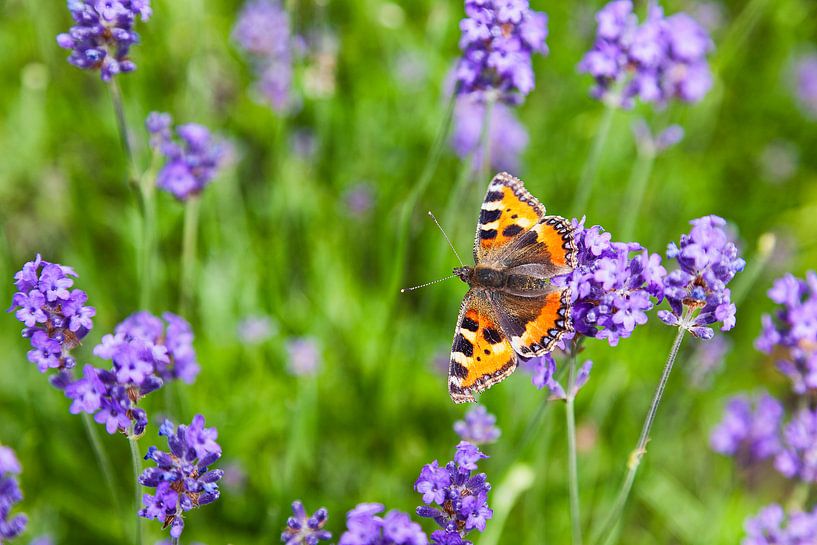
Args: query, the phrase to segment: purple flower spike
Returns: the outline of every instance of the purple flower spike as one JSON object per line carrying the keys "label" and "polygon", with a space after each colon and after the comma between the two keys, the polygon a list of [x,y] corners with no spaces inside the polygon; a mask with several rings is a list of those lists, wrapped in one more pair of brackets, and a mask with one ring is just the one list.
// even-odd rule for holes
{"label": "purple flower spike", "polygon": [[663,297],[663,280],[666,273],[658,254],[651,254],[637,243],[611,242],[611,235],[598,226],[584,228],[584,220],[572,220],[577,248],[578,266],[568,275],[554,279],[555,283],[571,286],[573,326],[577,334],[606,340],[610,346],[616,346],[620,339],[629,337],[637,326],[647,322],[646,312],[653,308],[654,300],[661,301]]}
{"label": "purple flower spike", "polygon": [[778,471],[790,479],[798,479],[808,483],[817,483],[817,411],[806,409],[798,411],[786,426],[783,433],[783,447],[775,460],[775,466]]}
{"label": "purple flower spike", "polygon": [[596,16],[598,25],[595,45],[585,55],[578,67],[579,71],[593,76],[596,84],[591,94],[596,98],[614,101],[615,105],[630,108],[637,98],[643,101],[663,105],[672,99],[695,103],[702,99],[713,83],[706,57],[713,49],[713,44],[706,30],[687,14],[681,12],[665,18],[662,8],[650,3],[646,19],[639,23],[630,0],[614,0],[606,5]]}
{"label": "purple flower spike", "polygon": [[139,478],[139,483],[144,486],[157,489],[154,494],[145,494],[143,498],[144,507],[137,513],[142,517],[161,521],[164,527],[170,527],[170,535],[174,538],[179,538],[184,528],[183,513],[215,501],[220,494],[217,482],[223,477],[223,470],[208,468],[221,457],[221,448],[214,440],[217,435],[215,428],[204,428],[204,417],[196,414],[190,426],[181,425],[177,428],[167,420],[160,428],[160,435],[167,436],[169,452],[164,452],[153,446],[148,449],[145,459],[154,461],[156,466],[145,469]]}
{"label": "purple flower spike", "polygon": [[804,281],[789,274],[777,280],[767,295],[781,307],[772,315],[763,315],[762,320],[762,331],[755,343],[757,349],[767,354],[774,355],[779,370],[791,379],[794,392],[800,394],[817,390],[817,273],[809,270]]}
{"label": "purple flower spike", "polygon": [[[463,441],[458,446],[453,460],[442,467],[435,461],[424,466],[415,484],[415,491],[421,494],[424,505],[417,508],[417,515],[434,519],[442,529],[442,533],[436,532],[431,536],[434,543],[469,543],[463,539],[472,530],[484,531],[487,520],[492,519],[493,511],[488,507],[487,496],[491,488],[484,473],[475,474],[478,462],[487,457],[473,444]],[[456,534],[457,538],[444,534]]]}
{"label": "purple flower spike", "polygon": [[34,260],[25,264],[23,268],[15,274],[15,285],[18,291],[14,294],[9,312],[15,311],[15,317],[24,324],[23,336],[30,339],[32,349],[28,353],[28,359],[37,366],[39,371],[44,373],[50,369],[66,370],[75,367],[75,360],[70,354],[93,327],[94,307],[86,306],[87,296],[84,291],[72,288],[76,274],[72,268],[46,262],[38,254]]}
{"label": "purple flower spike", "polygon": [[734,397],[728,401],[722,421],[713,431],[710,438],[712,449],[719,453],[735,457],[741,465],[748,466],[776,455],[781,450],[780,437],[783,414],[783,407],[777,400],[766,393],[753,400],[741,395]]}
{"label": "purple flower spike", "polygon": [[328,511],[324,508],[318,509],[313,515],[309,516],[305,510],[303,504],[299,501],[295,501],[292,505],[293,516],[288,519],[287,526],[281,535],[281,541],[287,545],[316,545],[320,541],[327,541],[331,539],[331,533],[323,529],[328,519]]}
{"label": "purple flower spike", "polygon": [[259,81],[256,87],[274,110],[278,112],[289,111],[296,103],[292,95],[293,63],[292,30],[289,15],[278,1],[262,0],[251,0],[245,4],[239,16],[232,33],[233,39],[250,58]]}
{"label": "purple flower spike", "polygon": [[316,339],[311,337],[303,337],[301,338],[294,338],[287,340],[285,346],[288,356],[288,370],[292,375],[299,376],[315,375],[319,370],[322,363],[322,359],[319,346]]}
{"label": "purple flower spike", "polygon": [[22,514],[11,516],[12,508],[23,499],[16,475],[21,472],[21,467],[14,452],[8,447],[0,445],[0,543],[14,538],[23,532],[28,521],[26,515]]}
{"label": "purple flower spike", "polygon": [[741,541],[741,545],[810,545],[817,542],[817,509],[807,512],[796,512],[786,513],[780,505],[772,504],[763,508],[757,516],[749,519],[745,523],[746,537]]}
{"label": "purple flower spike", "polygon": [[[526,129],[518,120],[512,110],[504,104],[498,103],[493,106],[489,128],[490,164],[493,169],[514,172],[519,170],[520,156],[528,145],[529,137]],[[481,139],[485,115],[485,104],[473,95],[465,95],[457,98],[455,110],[451,146],[460,158],[471,157],[473,170],[478,170],[483,161],[483,151],[481,145]]]}
{"label": "purple flower spike", "polygon": [[795,60],[794,67],[794,92],[799,103],[804,112],[813,118],[817,118],[817,53],[810,53]]}
{"label": "purple flower spike", "polygon": [[548,50],[545,42],[548,31],[547,14],[530,9],[528,0],[497,1],[493,0],[466,0],[465,5],[466,18],[460,22],[461,35],[460,44],[462,56],[456,68],[457,94],[478,93],[482,98],[487,93],[495,94],[501,101],[510,104],[519,104],[534,87],[535,80],[531,62],[533,53],[546,54]]}
{"label": "purple flower spike", "polygon": [[216,137],[204,126],[193,123],[176,126],[177,139],[173,139],[170,127],[172,120],[167,113],[151,112],[146,121],[146,127],[151,136],[151,144],[155,150],[161,153],[167,161],[157,175],[157,186],[174,195],[179,201],[185,201],[201,193],[217,174],[228,153],[227,145]]}
{"label": "purple flower spike", "polygon": [[[567,399],[567,392],[563,385],[556,380],[554,376],[556,371],[556,363],[551,353],[546,355],[529,359],[524,364],[524,369],[532,374],[532,382],[537,389],[547,388],[550,393],[549,400],[563,400]],[[574,398],[589,379],[590,374],[592,367],[592,361],[589,360],[584,362],[577,372],[573,389],[571,393]]]}
{"label": "purple flower spike", "polygon": [[488,412],[486,408],[481,405],[477,405],[468,411],[465,415],[464,420],[456,421],[454,425],[454,431],[459,435],[461,439],[476,445],[491,443],[496,442],[499,437],[501,432],[496,426],[496,417]]}
{"label": "purple flower spike", "polygon": [[149,0],[67,0],[68,8],[76,24],[66,33],[58,34],[56,41],[61,48],[72,50],[67,61],[78,68],[89,70],[99,70],[101,79],[108,82],[117,74],[135,71],[136,65],[129,57],[130,48],[139,43],[139,35],[133,30],[137,16],[146,22],[152,13]]}
{"label": "purple flower spike", "polygon": [[347,514],[347,529],[341,537],[337,545],[427,545],[428,540],[418,523],[412,522],[408,515],[397,510],[391,510],[382,517],[377,515],[386,509],[382,504],[372,503],[361,503]]}
{"label": "purple flower spike", "polygon": [[706,326],[720,322],[722,332],[731,329],[735,326],[735,305],[730,302],[730,291],[726,286],[745,266],[745,261],[738,256],[738,250],[725,231],[725,219],[712,215],[690,221],[693,227],[689,234],[682,235],[680,244],[670,243],[667,250],[667,258],[676,260],[680,267],[668,275],[665,282],[665,294],[672,311],[659,311],[659,318],[669,325],[683,327],[699,338],[710,339],[713,335],[713,330]]}

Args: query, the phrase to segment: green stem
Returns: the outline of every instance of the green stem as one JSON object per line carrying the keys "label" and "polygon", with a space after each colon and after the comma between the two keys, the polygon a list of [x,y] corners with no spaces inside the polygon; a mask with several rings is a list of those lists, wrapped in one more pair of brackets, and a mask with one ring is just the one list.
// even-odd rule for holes
{"label": "green stem", "polygon": [[582,545],[578,475],[576,447],[575,414],[574,405],[575,395],[576,356],[574,352],[569,359],[569,368],[568,385],[566,399],[566,425],[568,448],[568,468],[570,512],[572,531],[572,545]]}
{"label": "green stem", "polygon": [[109,458],[103,447],[96,429],[88,413],[82,413],[82,418],[86,433],[95,455],[98,464],[102,472],[107,486],[112,499],[114,508],[117,513],[121,512],[121,507],[114,480],[112,466]]}
{"label": "green stem", "polygon": [[140,250],[141,277],[140,282],[140,310],[150,310],[152,303],[152,288],[156,240],[156,213],[155,190],[155,181],[158,163],[155,153],[153,163],[148,171],[140,179],[140,191],[143,208],[142,235]]}
{"label": "green stem", "polygon": [[[686,330],[684,327],[679,327],[676,335],[649,410],[643,424],[641,433],[636,447],[629,456],[627,465],[628,471],[613,507],[597,536],[596,542],[609,543],[613,536],[615,528],[620,519],[621,514],[629,496],[638,469],[642,458],[646,452],[646,447],[654,420]],[[686,322],[687,317],[683,318],[682,323]]]}
{"label": "green stem", "polygon": [[405,267],[410,220],[419,199],[431,181],[436,170],[450,130],[457,95],[452,94],[447,105],[444,119],[432,145],[424,168],[417,182],[414,186],[400,209],[398,226],[396,247],[393,255],[395,256],[387,296],[388,309],[392,308],[395,297],[398,295]]}
{"label": "green stem", "polygon": [[[138,439],[134,437],[128,437],[129,442],[134,476],[135,498],[135,513],[139,511],[142,505],[142,488],[139,482],[139,478],[142,472],[141,463],[142,458],[138,444]],[[135,545],[142,545],[142,520],[137,514],[135,518],[136,525],[135,528]]]}
{"label": "green stem", "polygon": [[596,132],[590,155],[584,166],[578,186],[573,206],[573,215],[577,217],[583,214],[588,204],[596,178],[601,155],[609,135],[616,107],[612,104],[605,103],[605,111]]}
{"label": "green stem", "polygon": [[126,156],[128,163],[129,175],[127,180],[130,186],[136,190],[139,178],[133,153],[133,149],[130,139],[130,135],[124,110],[122,94],[117,80],[114,76],[108,84],[110,90],[116,118],[121,144]]}
{"label": "green stem", "polygon": [[190,198],[185,205],[180,277],[180,286],[179,290],[180,296],[179,307],[181,315],[185,315],[190,308],[192,302],[197,254],[197,237],[200,202],[200,197],[196,195]]}
{"label": "green stem", "polygon": [[494,106],[496,100],[493,94],[487,94],[485,101],[484,112],[479,144],[482,155],[479,170],[480,180],[483,182],[487,181],[488,175],[491,168],[491,129]]}
{"label": "green stem", "polygon": [[620,236],[623,241],[631,241],[636,219],[638,218],[643,199],[653,167],[655,158],[655,151],[648,149],[644,150],[639,150],[636,162],[631,173],[627,188],[625,205],[621,207],[621,214],[618,225],[621,227]]}

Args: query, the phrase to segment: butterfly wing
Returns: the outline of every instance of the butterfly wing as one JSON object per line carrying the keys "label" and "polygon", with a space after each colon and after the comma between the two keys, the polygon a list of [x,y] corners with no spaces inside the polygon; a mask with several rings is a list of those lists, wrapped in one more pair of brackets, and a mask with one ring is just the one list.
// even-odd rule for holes
{"label": "butterfly wing", "polygon": [[545,214],[545,207],[525,189],[522,181],[505,172],[501,172],[495,176],[489,185],[481,210],[475,239],[474,258],[477,263],[488,260],[495,261],[540,222]]}
{"label": "butterfly wing", "polygon": [[517,357],[507,336],[503,333],[497,313],[490,302],[486,290],[470,289],[462,302],[455,332],[449,369],[449,393],[454,402],[459,403],[475,401],[473,393],[482,391],[503,380],[515,370],[517,363]]}
{"label": "butterfly wing", "polygon": [[515,352],[525,357],[541,356],[552,350],[564,334],[573,330],[570,318],[570,308],[571,300],[569,288],[559,288],[553,285],[550,291],[535,297],[527,297],[500,291],[493,291],[488,294],[492,304],[497,310],[497,318],[500,326],[507,336]]}

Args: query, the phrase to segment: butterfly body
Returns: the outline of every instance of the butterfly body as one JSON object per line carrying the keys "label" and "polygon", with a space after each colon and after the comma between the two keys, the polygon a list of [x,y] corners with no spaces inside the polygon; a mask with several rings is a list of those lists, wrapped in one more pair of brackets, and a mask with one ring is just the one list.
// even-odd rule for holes
{"label": "butterfly body", "polygon": [[454,402],[474,401],[473,393],[486,389],[507,377],[515,370],[519,356],[527,357],[540,356],[552,350],[563,334],[572,330],[570,319],[570,293],[568,288],[555,285],[551,280],[556,276],[569,273],[575,266],[576,252],[572,228],[567,220],[558,216],[546,216],[544,207],[525,189],[521,181],[506,173],[500,173],[490,183],[480,215],[474,249],[475,266],[454,268],[454,274],[470,286],[463,300],[455,332],[449,369],[449,392]]}

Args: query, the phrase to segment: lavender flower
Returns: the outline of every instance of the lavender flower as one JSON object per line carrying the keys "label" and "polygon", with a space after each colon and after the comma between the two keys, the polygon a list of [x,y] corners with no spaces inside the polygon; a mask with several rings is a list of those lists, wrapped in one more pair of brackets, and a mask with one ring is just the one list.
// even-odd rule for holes
{"label": "lavender flower", "polygon": [[286,343],[286,350],[288,354],[288,369],[290,373],[296,376],[315,375],[320,368],[322,360],[317,340],[311,337],[290,338]]}
{"label": "lavender flower", "polygon": [[533,53],[547,54],[548,49],[545,41],[547,36],[547,14],[530,9],[528,0],[513,0],[501,2],[493,0],[466,0],[465,5],[466,18],[459,23],[462,34],[459,44],[463,54],[456,68],[457,94],[477,93],[482,97],[486,93],[497,94],[499,99],[509,104],[519,104],[534,87],[534,75],[531,62]]}
{"label": "lavender flower", "polygon": [[456,421],[454,425],[454,431],[459,435],[461,439],[476,445],[496,442],[502,432],[495,426],[496,422],[496,417],[488,412],[485,406],[480,405],[476,405],[465,414],[464,420]]}
{"label": "lavender flower", "polygon": [[609,99],[624,107],[631,107],[635,99],[662,105],[674,98],[686,102],[698,102],[713,84],[706,57],[713,49],[713,44],[706,30],[687,14],[681,12],[666,18],[661,7],[651,2],[646,19],[640,25],[630,0],[613,0],[595,16],[598,24],[595,44],[579,63],[579,71],[594,76],[596,83],[592,96],[601,99]]}
{"label": "lavender flower", "polygon": [[[516,118],[511,109],[503,103],[493,105],[489,122],[489,132],[490,164],[493,169],[513,172],[519,170],[520,156],[527,146],[529,139],[526,129]],[[473,95],[458,96],[454,114],[454,119],[451,146],[460,158],[471,157],[472,167],[475,171],[482,165],[484,152],[481,142],[486,105]]]}
{"label": "lavender flower", "polygon": [[92,318],[95,314],[95,308],[85,305],[88,297],[84,291],[70,288],[74,285],[72,278],[78,276],[72,268],[43,261],[39,253],[34,260],[25,264],[21,270],[15,274],[15,285],[18,291],[14,294],[9,312],[16,309],[15,316],[24,324],[23,337],[30,339],[32,349],[28,353],[28,358],[43,373],[50,369],[72,369],[75,365],[75,360],[70,354],[93,327]]}
{"label": "lavender flower", "polygon": [[731,341],[724,336],[717,336],[707,341],[703,341],[696,346],[693,354],[689,360],[689,365],[685,367],[689,382],[694,387],[700,389],[706,389],[711,385],[712,378],[723,368],[725,357],[731,349],[732,345]]}
{"label": "lavender flower", "polygon": [[678,125],[672,124],[655,135],[644,120],[640,118],[633,122],[632,127],[636,143],[640,153],[647,156],[654,156],[677,144],[683,139],[684,133],[683,128]]}
{"label": "lavender flower", "polygon": [[785,513],[782,507],[776,504],[772,504],[763,508],[756,517],[748,519],[745,524],[746,536],[742,541],[740,545],[813,545],[817,539],[817,508],[811,512],[801,512]]}
{"label": "lavender flower", "polygon": [[301,501],[295,501],[292,505],[293,516],[288,519],[286,527],[281,536],[281,541],[287,545],[316,545],[320,541],[328,541],[331,537],[331,533],[323,529],[328,519],[328,511],[323,507],[319,509],[311,516],[307,514]]}
{"label": "lavender flower", "polygon": [[360,218],[368,214],[371,210],[374,204],[374,188],[370,183],[364,182],[360,182],[351,186],[344,191],[344,203],[347,212],[353,216]]}
{"label": "lavender flower", "polygon": [[611,242],[611,235],[598,226],[584,228],[584,220],[574,220],[573,224],[577,249],[577,267],[568,275],[554,279],[555,283],[569,286],[571,290],[573,325],[576,333],[589,337],[606,339],[610,346],[616,346],[621,338],[628,338],[637,326],[647,322],[646,312],[653,308],[653,299],[660,303],[663,297],[663,280],[666,273],[658,254],[651,254],[637,243]]}
{"label": "lavender flower", "polygon": [[[532,375],[532,383],[538,389],[547,388],[550,393],[549,400],[566,400],[568,394],[562,384],[555,379],[555,375],[557,367],[554,357],[550,353],[539,357],[534,357],[523,362],[524,369]],[[579,391],[588,382],[592,366],[592,361],[586,360],[578,370],[575,378],[573,388],[569,395],[575,398]]]}
{"label": "lavender flower", "polygon": [[179,201],[185,201],[199,194],[215,177],[227,154],[227,146],[221,141],[214,137],[206,127],[193,123],[176,126],[177,141],[173,139],[170,129],[172,120],[168,114],[153,112],[146,119],[146,127],[151,136],[152,146],[164,156],[166,161],[157,177],[157,186],[174,195]]}
{"label": "lavender flower", "polygon": [[797,58],[794,64],[794,91],[797,99],[804,111],[813,118],[817,118],[817,53],[810,53]]}
{"label": "lavender flower", "polygon": [[[457,446],[454,460],[441,467],[436,460],[424,466],[414,486],[415,490],[422,495],[423,506],[417,507],[417,515],[434,519],[445,533],[456,534],[462,539],[472,530],[484,531],[488,519],[492,518],[493,512],[488,506],[487,495],[491,488],[484,473],[475,474],[479,460],[487,458],[475,445],[462,440]],[[454,538],[437,534],[433,539],[438,543],[451,543]]]}
{"label": "lavender flower", "polygon": [[139,36],[133,29],[137,16],[146,22],[152,13],[149,0],[68,0],[68,8],[76,24],[68,32],[57,35],[57,42],[60,47],[72,50],[68,62],[79,68],[89,70],[99,70],[101,79],[108,82],[116,74],[134,71],[137,65],[128,57],[131,46],[139,43]]}
{"label": "lavender flower", "polygon": [[258,345],[268,340],[278,332],[278,326],[270,317],[263,315],[249,315],[240,321],[237,327],[237,335],[242,342],[249,345]]}
{"label": "lavender flower", "polygon": [[221,457],[221,448],[215,441],[218,431],[214,428],[204,428],[205,421],[203,415],[196,415],[189,426],[181,425],[176,428],[167,420],[160,428],[159,435],[167,437],[169,452],[160,451],[154,445],[149,448],[144,459],[155,461],[156,467],[146,468],[138,480],[141,485],[157,489],[155,495],[145,494],[143,498],[144,507],[137,513],[142,517],[161,521],[164,527],[170,527],[170,535],[174,538],[179,538],[184,528],[183,513],[215,501],[220,496],[217,482],[223,475],[223,471],[219,469],[210,470],[209,467]]}
{"label": "lavender flower", "polygon": [[789,274],[777,280],[768,294],[773,301],[782,306],[772,315],[763,315],[762,320],[762,331],[755,343],[756,348],[762,352],[774,355],[779,370],[791,379],[794,391],[800,395],[817,389],[817,273],[809,270],[804,281]]}
{"label": "lavender flower", "polygon": [[259,80],[257,87],[273,109],[280,112],[290,109],[294,103],[291,91],[293,74],[293,65],[292,40],[289,15],[278,1],[262,0],[251,0],[244,5],[233,30],[233,38],[242,50],[250,57]]}
{"label": "lavender flower", "polygon": [[144,310],[131,315],[117,326],[113,334],[105,335],[101,343],[93,350],[96,356],[113,361],[118,379],[122,382],[141,382],[143,376],[154,374],[166,381],[177,379],[189,384],[193,383],[200,370],[193,345],[194,336],[190,324],[184,318],[169,312],[163,313],[161,319]]}
{"label": "lavender flower", "polygon": [[11,517],[11,511],[14,506],[23,499],[16,476],[21,472],[21,466],[11,448],[0,445],[0,543],[18,536],[24,530],[28,520],[26,515],[20,514]]}
{"label": "lavender flower", "polygon": [[427,545],[428,541],[419,524],[412,522],[407,514],[396,510],[391,510],[382,517],[377,515],[386,509],[382,504],[374,503],[363,503],[358,505],[347,514],[347,529],[339,540],[338,545]]}
{"label": "lavender flower", "polygon": [[719,453],[735,457],[741,465],[747,466],[774,456],[780,451],[780,430],[783,414],[783,407],[776,399],[765,393],[753,400],[743,396],[732,397],[727,404],[723,419],[711,434],[710,441],[712,449]]}
{"label": "lavender flower", "polygon": [[799,479],[805,482],[812,483],[817,482],[817,411],[809,409],[801,409],[786,426],[783,433],[783,448],[777,455],[775,462],[776,469],[790,479]]}
{"label": "lavender flower", "polygon": [[699,338],[709,339],[714,335],[713,330],[706,326],[718,322],[722,323],[721,330],[726,331],[735,326],[735,305],[730,302],[730,291],[726,286],[745,265],[745,261],[739,257],[737,249],[723,228],[726,224],[725,219],[712,215],[692,220],[693,227],[689,235],[681,235],[680,246],[670,242],[667,251],[667,259],[677,259],[679,268],[668,275],[665,282],[665,295],[671,307],[671,312],[663,310],[658,313],[660,319],[669,325],[683,327]]}

